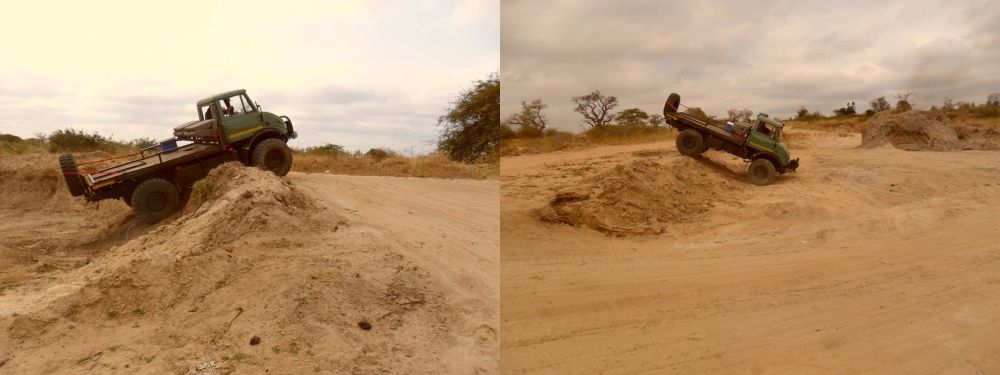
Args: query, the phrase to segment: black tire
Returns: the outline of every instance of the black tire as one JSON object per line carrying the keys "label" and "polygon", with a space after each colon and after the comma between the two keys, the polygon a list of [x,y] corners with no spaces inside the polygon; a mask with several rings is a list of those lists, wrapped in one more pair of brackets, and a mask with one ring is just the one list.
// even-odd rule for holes
{"label": "black tire", "polygon": [[272,172],[278,176],[284,176],[290,171],[292,163],[292,155],[291,151],[285,142],[279,139],[274,138],[270,138],[264,140],[257,144],[252,153],[251,164],[256,167]]}
{"label": "black tire", "polygon": [[664,109],[663,110],[664,116],[669,116],[670,113],[675,113],[679,111],[680,99],[679,94],[675,93],[671,93],[668,97],[664,105]]}
{"label": "black tire", "polygon": [[161,178],[153,178],[142,182],[134,189],[131,198],[131,206],[137,217],[141,220],[148,224],[153,224],[171,215],[178,209],[180,201],[180,195],[176,187],[171,182]]}
{"label": "black tire", "polygon": [[706,150],[703,139],[700,133],[693,129],[686,129],[679,133],[676,139],[676,146],[678,151],[683,155],[692,156],[698,155]]}
{"label": "black tire", "polygon": [[773,183],[776,177],[776,170],[774,165],[770,160],[761,158],[752,161],[748,168],[748,175],[750,182],[761,187]]}
{"label": "black tire", "polygon": [[60,166],[69,191],[72,196],[79,196],[85,194],[85,187],[83,179],[79,172],[75,159],[72,154],[64,154],[59,157]]}

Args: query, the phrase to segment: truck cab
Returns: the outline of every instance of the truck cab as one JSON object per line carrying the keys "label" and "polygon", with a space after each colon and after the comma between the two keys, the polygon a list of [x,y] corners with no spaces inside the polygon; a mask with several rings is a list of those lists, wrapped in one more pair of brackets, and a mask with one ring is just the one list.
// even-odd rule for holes
{"label": "truck cab", "polygon": [[203,141],[213,141],[225,144],[238,144],[258,136],[268,134],[279,136],[286,139],[293,139],[298,136],[293,130],[291,121],[285,116],[277,116],[271,113],[262,111],[260,107],[249,97],[244,89],[240,89],[218,94],[198,101],[197,106],[198,120],[189,122],[175,128],[175,136],[182,140]]}
{"label": "truck cab", "polygon": [[781,134],[784,124],[769,117],[767,114],[762,113],[757,116],[746,142],[747,147],[757,151],[758,155],[765,154],[775,157],[776,166],[783,169],[787,168],[793,171],[798,167],[798,160],[790,160],[790,154],[787,147],[782,141]]}

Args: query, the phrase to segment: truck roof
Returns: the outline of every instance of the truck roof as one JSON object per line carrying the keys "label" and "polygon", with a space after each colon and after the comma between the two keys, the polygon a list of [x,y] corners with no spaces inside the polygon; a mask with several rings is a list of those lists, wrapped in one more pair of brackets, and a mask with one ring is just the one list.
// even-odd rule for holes
{"label": "truck roof", "polygon": [[758,114],[758,119],[766,123],[779,128],[783,127],[783,123],[769,117],[768,115],[764,114]]}
{"label": "truck roof", "polygon": [[197,102],[197,106],[203,106],[215,101],[230,97],[236,95],[241,94],[245,94],[246,90],[244,89],[237,89],[226,92],[221,93],[202,99]]}

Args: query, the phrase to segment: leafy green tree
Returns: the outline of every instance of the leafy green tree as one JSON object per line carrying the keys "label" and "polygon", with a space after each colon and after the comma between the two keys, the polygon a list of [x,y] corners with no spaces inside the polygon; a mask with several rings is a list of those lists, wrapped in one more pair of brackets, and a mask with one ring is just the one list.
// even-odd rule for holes
{"label": "leafy green tree", "polygon": [[493,73],[486,79],[475,82],[472,87],[461,93],[448,109],[446,114],[440,117],[438,123],[442,128],[438,145],[438,149],[453,160],[470,163],[495,157],[500,135],[500,83],[498,74]]}
{"label": "leafy green tree", "polygon": [[618,113],[614,115],[614,121],[616,125],[623,126],[641,127],[646,125],[650,116],[645,112],[637,108],[630,108]]}
{"label": "leafy green tree", "polygon": [[844,107],[834,110],[834,114],[837,116],[847,116],[856,114],[856,109],[855,102],[850,102]]}
{"label": "leafy green tree", "polygon": [[347,154],[347,152],[342,145],[338,145],[328,143],[322,146],[307,147],[304,152],[312,154],[318,154],[334,156],[338,156],[342,155]]}
{"label": "leafy green tree", "polygon": [[891,109],[889,102],[886,99],[884,95],[879,97],[871,100],[870,104],[872,112],[875,113],[885,111]]}

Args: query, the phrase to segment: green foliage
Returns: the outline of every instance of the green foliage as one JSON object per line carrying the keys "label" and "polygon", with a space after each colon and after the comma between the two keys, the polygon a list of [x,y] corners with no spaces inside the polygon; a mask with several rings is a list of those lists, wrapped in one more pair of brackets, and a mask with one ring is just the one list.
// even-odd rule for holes
{"label": "green foliage", "polygon": [[698,118],[703,119],[709,119],[714,120],[714,117],[708,115],[699,107],[687,107],[685,111],[687,113]]}
{"label": "green foliage", "polygon": [[158,142],[151,138],[144,137],[140,137],[128,142],[127,145],[137,150],[145,149],[146,148],[158,144]]}
{"label": "green foliage", "polygon": [[616,126],[622,126],[641,127],[646,126],[650,123],[648,121],[650,116],[645,112],[637,108],[630,108],[618,113],[614,115],[614,122]]}
{"label": "green foliage", "polygon": [[69,152],[90,151],[106,149],[117,144],[109,138],[102,136],[95,132],[90,134],[70,128],[53,131],[48,138],[50,151],[57,152]]}
{"label": "green foliage", "polygon": [[0,133],[0,142],[10,143],[14,143],[23,142],[23,139],[17,136],[9,134]]}
{"label": "green foliage", "polygon": [[302,152],[309,154],[325,155],[332,156],[339,156],[347,154],[347,152],[342,145],[333,144],[328,143],[322,146],[306,147]]}
{"label": "green foliage", "polygon": [[192,191],[192,195],[195,199],[203,202],[209,200],[213,198],[217,195],[220,190],[219,186],[205,179],[203,179],[196,182],[193,186]]}
{"label": "green foliage", "polygon": [[800,106],[800,108],[796,113],[796,119],[801,120],[802,120],[806,119],[809,114],[809,113],[808,109],[804,106]]}
{"label": "green foliage", "polygon": [[834,110],[834,115],[839,117],[846,116],[851,116],[856,114],[856,109],[855,102],[850,102],[844,107]]}
{"label": "green foliage", "polygon": [[499,133],[500,132],[499,136],[501,140],[516,138],[518,136],[518,132],[516,131],[507,124],[501,124]]}
{"label": "green foliage", "polygon": [[497,74],[493,73],[487,79],[478,81],[470,88],[465,91],[453,102],[451,107],[447,109],[447,113],[439,118],[438,125],[442,127],[441,135],[438,144],[438,149],[453,160],[468,163],[495,158],[497,154],[500,132],[500,82]]}
{"label": "green foliage", "polygon": [[891,109],[891,108],[884,95],[874,99],[870,100],[871,111],[874,113],[885,111]]}

